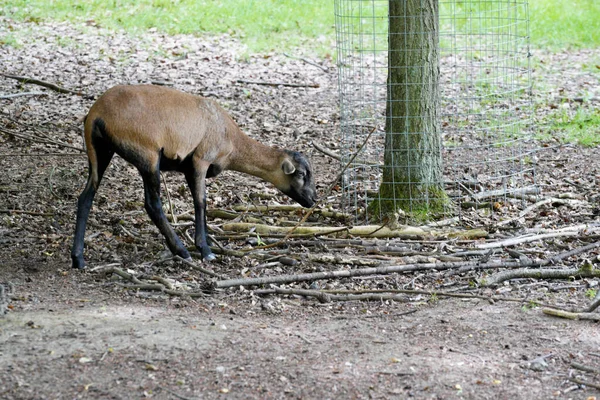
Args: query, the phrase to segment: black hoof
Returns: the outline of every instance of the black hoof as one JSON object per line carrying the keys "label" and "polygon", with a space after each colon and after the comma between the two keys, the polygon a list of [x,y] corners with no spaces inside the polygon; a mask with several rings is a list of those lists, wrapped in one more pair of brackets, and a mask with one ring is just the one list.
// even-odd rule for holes
{"label": "black hoof", "polygon": [[76,269],[80,269],[80,270],[85,268],[85,263],[82,257],[80,258],[72,258],[72,268]]}
{"label": "black hoof", "polygon": [[213,254],[209,247],[207,247],[201,249],[202,260],[205,261],[210,262],[216,259],[216,257],[214,253]]}

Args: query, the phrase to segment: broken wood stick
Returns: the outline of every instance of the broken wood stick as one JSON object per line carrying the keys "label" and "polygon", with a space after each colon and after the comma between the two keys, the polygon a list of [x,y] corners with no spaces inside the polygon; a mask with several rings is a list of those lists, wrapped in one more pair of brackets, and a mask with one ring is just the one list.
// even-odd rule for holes
{"label": "broken wood stick", "polygon": [[[340,227],[329,227],[325,226],[319,227],[313,226],[305,227],[284,227],[261,224],[243,223],[228,223],[221,226],[222,231],[237,232],[247,232],[251,230],[261,235],[281,234],[286,235],[293,232],[307,236],[312,235],[325,235],[340,232]],[[426,235],[427,233],[421,228],[409,226],[405,226],[401,229],[394,230],[376,225],[366,225],[362,226],[356,226],[347,228],[347,234],[355,236],[381,238],[408,238],[415,239]]]}
{"label": "broken wood stick", "polygon": [[375,267],[359,269],[328,271],[313,273],[273,276],[254,278],[241,278],[218,281],[214,283],[215,288],[224,288],[238,286],[250,286],[276,283],[274,284],[331,279],[336,279],[359,276],[380,275],[395,273],[402,273],[426,270],[436,270],[438,271],[464,267],[465,266],[476,266],[481,269],[496,268],[513,268],[521,265],[520,263],[511,261],[499,263],[493,262],[482,264],[476,261],[471,261],[467,262],[451,262],[429,263],[421,263]]}
{"label": "broken wood stick", "polygon": [[43,92],[22,92],[18,93],[4,95],[0,95],[0,99],[9,99],[27,96],[47,96],[47,93]]}
{"label": "broken wood stick", "polygon": [[281,82],[276,82],[256,81],[239,79],[235,81],[238,83],[247,84],[263,85],[277,87],[281,86],[290,87],[295,87],[299,88],[304,87],[314,88],[318,88],[321,86],[318,84],[313,84],[309,83],[305,84],[300,84]]}
{"label": "broken wood stick", "polygon": [[[275,211],[286,212],[304,212],[305,208],[298,204],[286,205],[275,204],[273,205],[236,205],[232,207],[234,211],[245,212],[255,212],[266,213]],[[349,214],[329,209],[315,209],[314,213],[319,214],[326,218],[330,218],[342,220],[346,220],[352,218]]]}
{"label": "broken wood stick", "polygon": [[509,188],[503,189],[492,190],[473,194],[472,196],[474,200],[479,201],[484,199],[500,197],[504,196],[516,198],[522,198],[528,195],[536,195],[540,193],[540,187],[533,185],[527,187],[512,189]]}
{"label": "broken wood stick", "polygon": [[481,244],[476,245],[476,248],[481,249],[488,249],[512,246],[519,244],[531,242],[551,238],[571,236],[580,236],[582,233],[575,231],[564,231],[560,232],[548,233],[543,234],[533,235],[529,235],[518,237],[511,238],[500,241],[489,242]]}
{"label": "broken wood stick", "polygon": [[291,295],[299,295],[307,297],[314,297],[322,303],[328,303],[334,301],[380,301],[389,300],[407,302],[406,297],[395,294],[386,293],[386,294],[369,293],[361,294],[329,294],[323,291],[306,289],[289,289],[277,287],[270,288],[272,289],[258,290],[254,291],[255,294],[260,295],[271,294],[273,293]]}
{"label": "broken wood stick", "polygon": [[50,217],[55,215],[52,213],[48,213],[32,211],[21,210],[1,209],[0,210],[0,214],[23,214],[37,216],[43,216]]}
{"label": "broken wood stick", "polygon": [[293,56],[288,54],[289,53],[283,53],[283,55],[289,58],[300,60],[308,64],[316,67],[320,69],[325,72],[329,72],[329,69],[326,67],[322,66],[317,63],[306,58]]}
{"label": "broken wood stick", "polygon": [[320,152],[336,160],[341,161],[342,157],[338,154],[324,147],[313,141],[313,147]]}
{"label": "broken wood stick", "polygon": [[600,241],[598,241],[593,243],[561,253],[555,256],[550,257],[549,261],[555,264],[563,260],[572,256],[580,254],[596,248],[600,246]]}
{"label": "broken wood stick", "polygon": [[[207,294],[200,292],[191,292],[171,289],[161,283],[150,284],[141,280],[134,275],[126,272],[117,267],[113,267],[103,271],[106,274],[115,274],[132,283],[134,285],[121,285],[127,289],[157,291],[174,296],[201,297],[206,297]],[[160,281],[160,279],[151,278],[154,280]]]}
{"label": "broken wood stick", "polygon": [[[483,279],[479,282],[484,286],[496,285],[507,280],[519,278],[550,279],[569,279],[573,277],[585,278],[596,277],[600,277],[600,270],[594,269],[591,263],[584,263],[581,268],[575,269],[541,269],[523,268],[500,272]],[[545,260],[542,264],[546,265],[550,262]]]}
{"label": "broken wood stick", "polygon": [[554,198],[549,198],[537,202],[521,211],[518,216],[499,222],[496,226],[504,226],[509,224],[514,221],[518,220],[522,218],[531,212],[547,204],[553,204],[574,206],[583,202],[579,200],[566,199]]}
{"label": "broken wood stick", "polygon": [[219,279],[223,279],[224,277],[214,272],[204,268],[198,265],[191,261],[185,259],[177,255],[173,257],[175,259],[182,262],[187,265],[193,268],[194,269],[199,271],[210,276],[215,277]]}
{"label": "broken wood stick", "polygon": [[9,135],[16,137],[34,142],[56,145],[57,146],[77,150],[81,152],[85,152],[84,149],[73,146],[60,142],[52,140],[38,138],[24,134],[14,132],[0,128],[0,132]]}
{"label": "broken wood stick", "polygon": [[562,318],[574,320],[585,320],[600,321],[600,313],[591,313],[575,312],[571,312],[563,310],[559,310],[552,308],[543,308],[542,311],[544,314]]}
{"label": "broken wood stick", "polygon": [[14,79],[25,84],[34,84],[40,86],[45,87],[56,92],[66,94],[72,94],[86,98],[91,99],[94,97],[83,92],[69,89],[62,87],[52,83],[28,77],[19,76],[7,74],[2,74],[5,78]]}
{"label": "broken wood stick", "polygon": [[587,365],[575,362],[571,362],[571,367],[572,367],[579,370],[596,374],[600,374],[600,367],[596,368],[588,366]]}
{"label": "broken wood stick", "polygon": [[591,312],[595,311],[599,306],[600,308],[600,291],[598,291],[595,298],[585,311],[587,312]]}

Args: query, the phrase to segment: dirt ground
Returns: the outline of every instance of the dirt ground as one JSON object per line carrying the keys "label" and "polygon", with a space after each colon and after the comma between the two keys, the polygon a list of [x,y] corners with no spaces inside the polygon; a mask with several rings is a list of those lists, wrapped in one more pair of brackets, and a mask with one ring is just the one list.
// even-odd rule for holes
{"label": "dirt ground", "polygon": [[[198,291],[210,279],[187,265],[168,260],[163,239],[144,213],[142,182],[134,168],[115,158],[97,195],[88,226],[85,255],[90,268],[84,272],[71,270],[69,256],[77,198],[85,182],[87,162],[81,152],[81,118],[94,100],[0,78],[0,95],[35,90],[46,94],[0,100],[0,168],[0,282],[6,286],[0,321],[0,399],[123,398],[189,399],[206,398],[345,398],[590,399],[600,396],[598,389],[572,380],[600,384],[600,324],[592,321],[574,321],[550,317],[540,312],[540,303],[569,309],[584,308],[600,285],[598,277],[557,280],[518,279],[487,288],[482,280],[497,271],[473,270],[456,271],[433,270],[309,282],[285,286],[300,289],[413,289],[390,300],[322,302],[298,295],[259,295],[256,287],[220,289],[192,299],[149,290],[134,290],[110,271],[111,265],[150,280],[157,276],[182,289]],[[0,19],[0,32],[21,32],[19,45],[0,45],[3,73],[36,78],[96,95],[116,84],[156,82],[219,100],[248,134],[264,142],[304,151],[311,159],[321,194],[334,178],[340,164],[312,148],[313,140],[335,151],[339,145],[336,71],[331,59],[310,57],[318,66],[277,53],[245,56],[241,45],[230,37],[167,36],[151,32],[141,38],[108,31],[98,26],[15,22]],[[574,235],[553,237],[511,247],[530,259],[542,259],[598,241],[600,217],[600,167],[597,148],[583,148],[549,139],[534,159],[542,198],[555,199],[518,219],[519,210],[508,209],[499,219],[515,217],[520,222],[499,230],[486,225],[490,235],[480,240],[418,238],[372,241],[367,245],[322,238],[315,244],[291,241],[289,247],[269,253],[270,259],[222,255],[207,268],[232,278],[318,272],[360,268],[357,262],[399,265],[439,262],[485,243],[580,226]],[[580,106],[592,109],[598,104],[563,99],[600,96],[600,74],[593,69],[594,50],[535,55],[534,78],[539,81],[535,117],[543,129],[544,116],[559,108],[571,112]],[[209,184],[209,209],[233,210],[236,205],[292,204],[267,183],[227,171]],[[178,231],[184,239],[192,228],[184,217],[192,212],[192,200],[180,175],[165,175],[175,213],[180,216]],[[239,249],[257,240],[256,235],[233,237],[222,230],[226,220],[214,218],[208,221],[216,238],[228,249]],[[298,220],[300,214],[294,212],[245,213],[240,220],[285,226]],[[564,259],[559,268],[578,268],[585,258],[598,263],[599,247]],[[315,85],[319,87],[275,87],[237,83],[238,79]],[[404,254],[371,254],[367,247],[402,247]],[[464,299],[424,294],[418,290],[465,294]],[[310,224],[344,226],[339,220],[309,220]],[[515,256],[501,249],[491,257],[506,261]],[[333,192],[329,206],[339,211],[339,193]],[[486,214],[475,209],[469,221],[483,221]],[[293,266],[279,261],[281,255],[297,260]],[[584,372],[575,365],[583,364],[595,370]]]}

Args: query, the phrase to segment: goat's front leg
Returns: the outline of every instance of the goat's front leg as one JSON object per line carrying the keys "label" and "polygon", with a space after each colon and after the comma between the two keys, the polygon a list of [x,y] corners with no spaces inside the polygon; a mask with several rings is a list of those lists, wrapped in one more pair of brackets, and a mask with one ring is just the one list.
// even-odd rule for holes
{"label": "goat's front leg", "polygon": [[174,254],[186,259],[191,258],[189,253],[169,223],[162,208],[162,204],[160,198],[160,174],[157,163],[154,167],[148,170],[140,170],[143,179],[145,192],[145,207],[148,214],[165,238],[170,251]]}
{"label": "goat's front leg", "polygon": [[208,261],[214,261],[216,257],[210,248],[210,243],[208,239],[206,217],[206,174],[211,163],[204,161],[197,161],[193,169],[185,174],[189,186],[193,197],[195,213],[195,245],[201,253],[202,259]]}

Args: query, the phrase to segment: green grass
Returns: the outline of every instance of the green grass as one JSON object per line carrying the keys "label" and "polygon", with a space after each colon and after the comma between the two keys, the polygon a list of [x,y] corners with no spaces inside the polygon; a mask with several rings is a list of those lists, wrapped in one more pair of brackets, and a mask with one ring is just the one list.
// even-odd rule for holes
{"label": "green grass", "polygon": [[[299,46],[307,47],[321,54],[333,51],[334,29],[334,0],[20,0],[0,0],[0,14],[14,19],[35,22],[54,20],[83,22],[92,20],[101,26],[112,29],[123,29],[137,34],[152,28],[171,34],[227,33],[239,38],[253,52],[281,51]],[[600,47],[600,0],[529,0],[532,46],[552,49]],[[479,3],[456,0],[456,10],[461,11],[477,8]],[[4,36],[0,41],[10,45],[19,39]],[[443,11],[448,2],[444,0],[441,6]]]}
{"label": "green grass", "polygon": [[547,47],[552,49],[567,48],[592,48],[600,46],[600,1],[596,0],[529,0],[530,16],[530,27],[532,44],[537,47]]}
{"label": "green grass", "polygon": [[51,20],[84,22],[92,20],[100,26],[112,29],[122,29],[135,33],[142,33],[151,28],[170,34],[197,34],[210,33],[214,34],[227,33],[240,39],[253,52],[279,51],[303,45],[309,39],[313,39],[312,47],[325,52],[333,50],[332,43],[335,38],[333,24],[333,0],[74,0],[0,0],[0,14],[14,19],[36,22]]}
{"label": "green grass", "polygon": [[550,115],[545,119],[549,122],[550,126],[541,133],[539,138],[543,140],[547,140],[554,138],[563,143],[571,143],[578,144],[582,146],[591,147],[600,145],[600,110],[588,109],[579,107],[574,114],[564,110]]}

